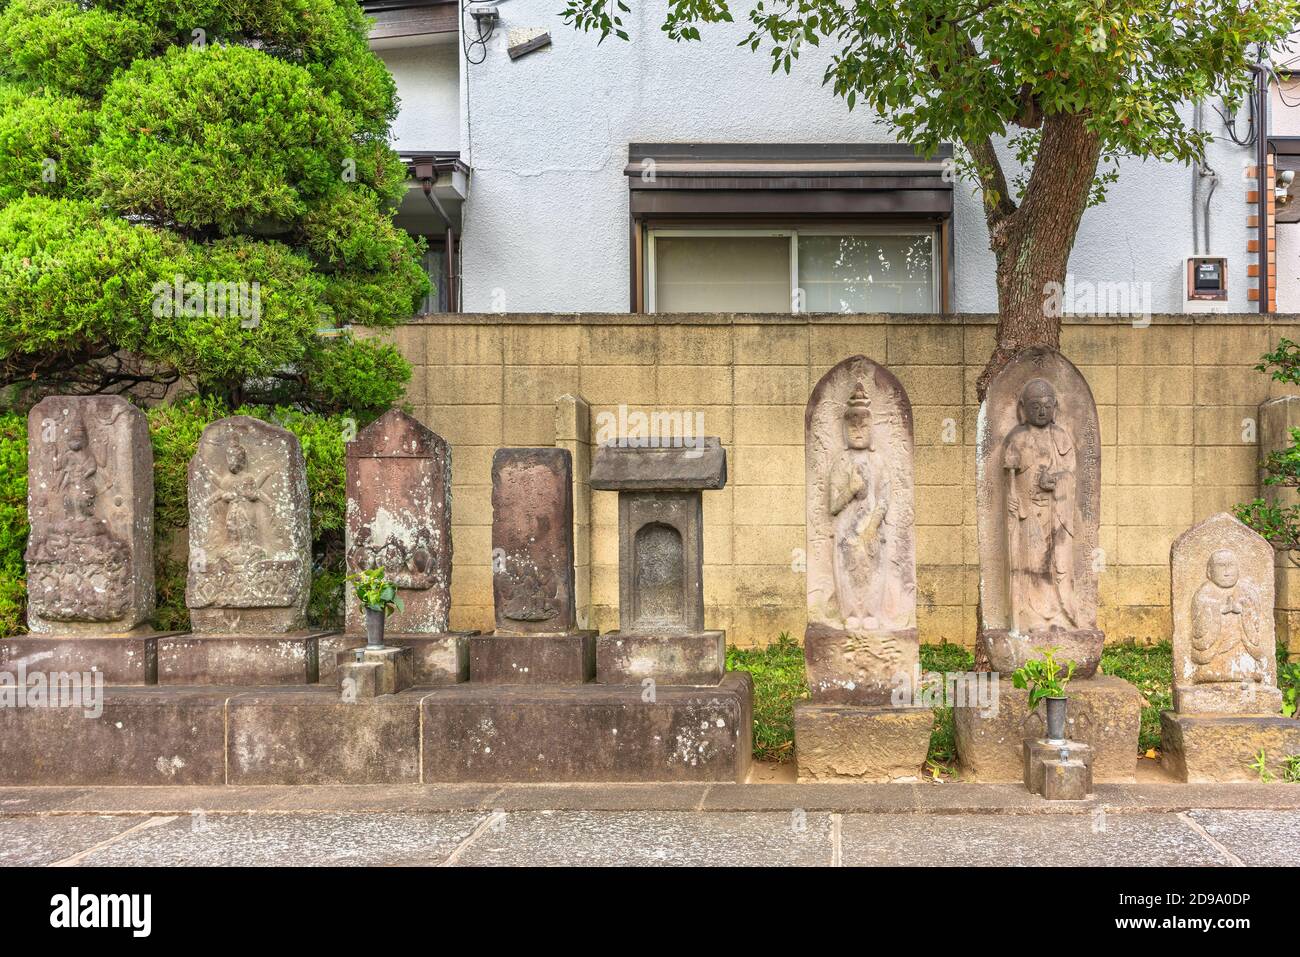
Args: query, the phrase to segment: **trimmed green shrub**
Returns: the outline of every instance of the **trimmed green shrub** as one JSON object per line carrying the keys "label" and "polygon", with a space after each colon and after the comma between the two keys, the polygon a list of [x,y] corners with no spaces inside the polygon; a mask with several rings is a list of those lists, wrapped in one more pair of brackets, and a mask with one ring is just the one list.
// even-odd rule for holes
{"label": "trimmed green shrub", "polygon": [[[391,211],[406,189],[405,167],[385,139],[397,105],[393,78],[367,46],[367,22],[355,0],[108,0],[87,6],[73,0],[10,0],[0,11],[0,383],[21,407],[50,392],[114,391],[146,382],[156,398],[174,385],[228,402],[291,404],[305,411],[362,415],[400,397],[410,369],[389,351],[322,342],[317,333],[357,325],[388,326],[411,315],[430,286],[421,264],[422,245],[394,226]],[[361,380],[379,372],[383,383],[366,386]]]}
{"label": "trimmed green shrub", "polygon": [[13,635],[25,630],[26,583],[23,557],[28,535],[26,500],[27,488],[27,442],[25,417],[11,413],[0,415],[0,635]]}

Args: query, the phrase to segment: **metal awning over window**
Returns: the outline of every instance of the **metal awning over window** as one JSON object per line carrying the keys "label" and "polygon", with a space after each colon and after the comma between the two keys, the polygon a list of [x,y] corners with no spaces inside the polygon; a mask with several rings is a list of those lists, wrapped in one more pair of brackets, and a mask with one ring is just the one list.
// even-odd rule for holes
{"label": "metal awning over window", "polygon": [[630,144],[627,168],[632,216],[766,217],[781,216],[896,217],[939,220],[952,216],[951,147],[942,147],[932,158],[920,158],[909,144],[655,144]]}

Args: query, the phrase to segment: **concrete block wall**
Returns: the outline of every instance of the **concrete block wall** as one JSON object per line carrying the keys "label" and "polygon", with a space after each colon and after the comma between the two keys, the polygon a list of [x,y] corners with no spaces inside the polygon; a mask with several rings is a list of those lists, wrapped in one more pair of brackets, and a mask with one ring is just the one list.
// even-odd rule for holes
{"label": "concrete block wall", "polygon": [[[827,369],[848,355],[863,354],[889,366],[908,391],[915,413],[918,592],[918,623],[923,641],[974,644],[978,569],[974,499],[975,383],[992,349],[993,316],[850,315],[844,316],[553,314],[425,315],[383,335],[396,342],[416,369],[406,397],[415,415],[453,444],[453,627],[488,629],[492,623],[490,556],[490,460],[496,446],[562,444],[574,451],[580,487],[599,428],[622,413],[703,413],[704,434],[719,435],[728,452],[729,486],[704,495],[706,621],[741,646],[766,644],[784,630],[801,639],[804,623],[803,411],[810,389]],[[1098,406],[1102,440],[1103,514],[1100,624],[1111,640],[1159,641],[1170,636],[1168,550],[1173,539],[1195,521],[1257,495],[1257,419],[1259,403],[1292,391],[1253,368],[1282,336],[1300,340],[1300,316],[1240,315],[1157,315],[1141,328],[1120,318],[1066,317],[1061,349],[1087,376]],[[578,490],[578,581],[591,628],[613,629],[618,619],[616,494]]]}

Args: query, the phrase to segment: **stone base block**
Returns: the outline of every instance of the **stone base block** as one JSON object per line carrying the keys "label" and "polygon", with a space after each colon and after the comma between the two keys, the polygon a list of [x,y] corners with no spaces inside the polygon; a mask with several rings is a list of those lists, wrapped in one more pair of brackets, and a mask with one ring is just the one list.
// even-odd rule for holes
{"label": "stone base block", "polygon": [[469,681],[478,684],[539,684],[574,685],[591,681],[595,674],[596,631],[592,630],[554,636],[532,635],[491,635],[470,637],[469,642]]}
{"label": "stone base block", "polygon": [[1075,759],[1044,761],[1044,785],[1042,795],[1046,800],[1085,800],[1092,792],[1091,771],[1083,761]]}
{"label": "stone base block", "polygon": [[1019,668],[1028,660],[1042,657],[1039,648],[1056,648],[1056,661],[1061,664],[1071,661],[1076,662],[1075,679],[1086,679],[1094,676],[1100,663],[1105,633],[1096,629],[1051,629],[1018,634],[1002,629],[981,629],[978,636],[977,660],[984,655],[994,671],[1007,675]]}
{"label": "stone base block", "polygon": [[472,683],[439,690],[424,697],[424,782],[594,782],[715,781],[743,782],[749,773],[752,744],[752,680],[747,673],[731,672],[715,688],[655,686],[653,701],[644,700],[641,687],[589,684],[565,688],[485,687]]}
{"label": "stone base block", "polygon": [[476,631],[436,634],[398,634],[385,637],[385,642],[392,646],[411,649],[413,656],[413,684],[419,687],[441,687],[469,680],[469,642],[471,637],[477,635]]}
{"label": "stone base block", "polygon": [[228,781],[231,785],[416,784],[420,779],[419,731],[421,697],[427,692],[411,691],[350,703],[343,702],[334,688],[319,686],[309,689],[266,690],[239,695],[229,700]]}
{"label": "stone base block", "polygon": [[603,684],[640,684],[645,678],[653,679],[656,684],[714,686],[720,682],[726,670],[725,631],[708,631],[679,634],[638,634],[615,631],[601,636],[596,641],[596,682]]}
{"label": "stone base block", "polygon": [[[413,684],[419,687],[440,687],[469,680],[469,639],[479,634],[478,630],[440,633],[389,633],[385,635],[385,644],[395,647],[410,647],[413,653]],[[333,684],[335,671],[339,661],[355,661],[353,656],[340,657],[341,652],[353,651],[366,645],[364,636],[356,634],[340,634],[320,641],[320,682]]]}
{"label": "stone base block", "polygon": [[225,783],[225,707],[228,694],[212,689],[139,687],[106,689],[100,700],[101,709],[40,707],[0,708],[0,785],[215,785]]}
{"label": "stone base block", "polygon": [[341,701],[355,703],[361,699],[396,694],[412,686],[413,670],[413,653],[411,648],[386,647],[381,649],[360,648],[353,652],[342,652],[341,657],[353,656],[351,661],[339,661],[336,675]]}
{"label": "stone base block", "polygon": [[1081,764],[1086,771],[1081,797],[1092,793],[1092,768],[1094,757],[1093,751],[1088,745],[1075,741],[1053,741],[1049,739],[1037,739],[1024,742],[1024,785],[1032,793],[1046,796],[1047,778],[1050,765],[1052,774],[1060,778],[1057,784],[1059,788],[1073,783],[1073,770],[1055,767],[1064,764]]}
{"label": "stone base block", "polygon": [[[1089,679],[1072,681],[1068,686],[1067,738],[1089,745],[1094,751],[1093,774],[1098,783],[1132,782],[1136,773],[1142,699],[1134,686],[1116,676],[1100,675]],[[985,713],[976,707],[956,707],[954,713],[956,747],[965,778],[982,782],[1019,782],[1023,780],[1023,742],[1045,737],[1045,706],[1042,702],[1032,713],[1028,711],[1028,690],[1014,689],[1008,677],[1000,676],[995,706]]]}
{"label": "stone base block", "polygon": [[716,688],[656,687],[656,701],[643,701],[640,687],[584,685],[568,688],[461,685],[433,690],[420,688],[346,704],[329,685],[249,689],[160,687],[110,688],[102,696],[98,713],[77,708],[0,708],[0,785],[277,785],[404,784],[460,781],[531,782],[743,781],[748,774],[752,744],[752,682],[747,674],[730,674]]}
{"label": "stone base block", "polygon": [[319,677],[319,641],[330,633],[300,633],[295,635],[259,636],[207,636],[185,635],[163,639],[158,642],[158,683],[162,685],[224,685],[247,686],[298,685],[315,683]]}
{"label": "stone base block", "polygon": [[1261,685],[1255,682],[1213,683],[1191,685],[1174,685],[1173,692],[1174,712],[1181,714],[1231,714],[1280,715],[1282,703],[1282,692],[1277,687]]}
{"label": "stone base block", "polygon": [[157,682],[157,652],[159,639],[177,634],[148,632],[143,634],[99,636],[23,636],[0,640],[0,673],[8,673],[18,678],[23,674],[69,672],[83,673],[94,672],[102,673],[106,685],[151,685]]}
{"label": "stone base block", "polygon": [[795,750],[799,781],[913,782],[920,780],[929,745],[933,723],[933,711],[928,708],[863,707],[799,702],[794,708]]}
{"label": "stone base block", "polygon": [[862,706],[890,706],[893,689],[897,686],[900,672],[910,678],[919,659],[919,641],[916,629],[875,632],[849,632],[810,622],[806,629],[804,651],[812,702],[823,704],[838,704]]}
{"label": "stone base block", "polygon": [[1265,753],[1267,770],[1278,780],[1282,780],[1283,757],[1300,754],[1300,720],[1279,715],[1187,715],[1167,711],[1161,713],[1162,731],[1161,760],[1163,768],[1177,780],[1190,783],[1251,782],[1260,780],[1259,772],[1250,767],[1261,750]]}

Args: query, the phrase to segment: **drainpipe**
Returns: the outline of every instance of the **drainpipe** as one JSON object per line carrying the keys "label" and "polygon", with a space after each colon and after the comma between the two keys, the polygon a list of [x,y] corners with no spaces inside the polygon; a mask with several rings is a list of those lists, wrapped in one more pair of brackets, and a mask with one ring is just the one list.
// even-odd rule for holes
{"label": "drainpipe", "polygon": [[1269,86],[1269,75],[1262,64],[1254,67],[1256,82],[1257,112],[1258,121],[1256,135],[1257,194],[1259,198],[1257,231],[1259,254],[1258,260],[1259,290],[1259,312],[1269,313],[1269,278],[1270,274],[1268,240],[1267,183]]}
{"label": "drainpipe", "polygon": [[452,221],[433,191],[436,175],[432,162],[423,162],[415,164],[415,175],[427,200],[445,224],[445,233],[447,297],[447,308],[449,312],[459,312],[458,275],[455,264],[455,231]]}

